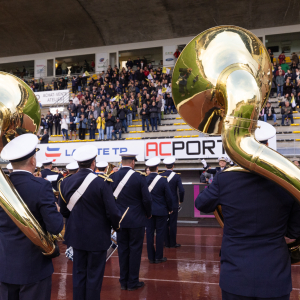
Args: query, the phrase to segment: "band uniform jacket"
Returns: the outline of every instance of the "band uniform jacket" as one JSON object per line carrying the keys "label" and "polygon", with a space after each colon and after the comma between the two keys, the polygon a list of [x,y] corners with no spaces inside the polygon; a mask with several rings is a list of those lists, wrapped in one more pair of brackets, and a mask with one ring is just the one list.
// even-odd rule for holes
{"label": "band uniform jacket", "polygon": [[62,177],[63,179],[63,175],[59,172],[52,171],[48,169],[45,169],[41,171],[42,178],[46,178],[49,174],[50,176],[53,175],[58,175],[57,179],[56,181],[52,181],[51,183],[52,187],[55,191],[58,191],[57,183]]}
{"label": "band uniform jacket", "polygon": [[67,244],[78,250],[91,251],[98,251],[107,250],[111,243],[111,226],[117,230],[121,216],[120,212],[116,205],[112,192],[111,185],[106,181],[100,177],[95,178],[90,184],[84,193],[70,212],[67,206],[71,197],[80,186],[88,174],[93,171],[90,169],[80,169],[77,173],[72,175],[70,180],[66,179],[62,181],[60,186],[59,201],[61,205],[60,211],[63,216],[68,219],[65,234],[65,240]]}
{"label": "band uniform jacket", "polygon": [[205,213],[213,212],[217,205],[221,205],[224,218],[224,227],[221,252],[220,288],[225,291],[240,296],[266,298],[280,297],[290,293],[292,289],[291,274],[291,260],[284,236],[294,239],[300,237],[300,206],[289,193],[273,182],[260,176],[251,173],[237,172],[221,172],[206,189],[199,194],[195,202],[196,208]]}
{"label": "band uniform jacket", "polygon": [[214,169],[208,169],[209,165],[207,168],[203,168],[205,169],[207,173],[215,175],[217,175],[221,172],[223,172],[226,168],[227,170],[227,166],[225,166],[222,170],[221,167],[217,167]]}
{"label": "band uniform jacket", "polygon": [[[35,283],[52,275],[53,271],[52,259],[42,254],[42,250],[35,245],[24,234],[10,218],[2,208],[0,208],[0,282],[22,285]],[[20,171],[9,174],[11,181],[21,197],[26,204],[33,215],[44,230],[56,235],[62,231],[63,227],[63,219],[61,215],[57,210],[55,203],[55,197],[50,183],[42,178],[34,177],[31,173]]]}
{"label": "band uniform jacket", "polygon": [[[175,205],[173,196],[172,195],[169,185],[166,178],[162,177],[157,182],[151,192],[152,204],[152,215],[159,216],[167,216],[170,212],[174,210],[174,205]],[[150,173],[146,178],[146,180],[149,187],[150,185],[154,179],[158,174],[156,173]]]}
{"label": "band uniform jacket", "polygon": [[[179,174],[175,174],[172,179],[168,182],[173,196],[174,202],[173,207],[173,211],[179,207],[179,202],[182,203],[184,201],[184,197],[185,191],[182,184],[181,178]],[[170,173],[171,175],[172,170],[167,170],[159,175],[169,177]],[[179,195],[179,201],[178,200],[178,193]]]}
{"label": "band uniform jacket", "polygon": [[[129,210],[124,218],[122,222],[122,228],[137,228],[146,226],[147,218],[151,217],[151,209],[152,201],[151,196],[148,190],[148,187],[145,176],[142,175],[137,172],[134,172],[129,179],[119,195],[116,201],[117,205],[121,212],[122,215],[129,206]],[[114,181],[112,184],[114,191],[119,183],[131,168],[129,167],[122,167],[118,172],[114,173],[109,177]]]}

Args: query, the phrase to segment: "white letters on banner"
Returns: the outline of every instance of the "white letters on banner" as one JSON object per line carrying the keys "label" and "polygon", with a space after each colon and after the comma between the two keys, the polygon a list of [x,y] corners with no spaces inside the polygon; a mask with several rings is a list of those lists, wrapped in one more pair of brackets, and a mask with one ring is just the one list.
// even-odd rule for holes
{"label": "white letters on banner", "polygon": [[56,104],[65,104],[69,103],[69,90],[52,90],[54,91],[35,92],[35,94],[39,102],[44,106]]}
{"label": "white letters on banner", "polygon": [[[207,137],[175,139],[160,139],[124,141],[116,141],[71,143],[39,144],[40,151],[37,152],[37,161],[43,161],[49,158],[54,160],[52,162],[65,164],[74,161],[73,157],[73,152],[78,148],[84,145],[89,144],[96,146],[98,149],[98,155],[100,159],[109,162],[116,162],[120,161],[119,153],[137,153],[137,161],[144,161],[151,158],[151,157],[158,156],[163,159],[169,156],[175,156],[176,159],[192,159],[215,158],[222,156],[227,156],[222,144],[222,140],[220,136],[216,137]],[[276,136],[269,141],[269,147],[276,150]]]}

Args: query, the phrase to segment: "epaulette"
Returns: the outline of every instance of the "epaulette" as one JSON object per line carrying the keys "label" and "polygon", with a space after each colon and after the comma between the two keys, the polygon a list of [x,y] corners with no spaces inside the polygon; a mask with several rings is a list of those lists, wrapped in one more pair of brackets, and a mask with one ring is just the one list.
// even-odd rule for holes
{"label": "epaulette", "polygon": [[163,172],[158,172],[159,175],[165,172],[166,171],[161,171]]}
{"label": "epaulette", "polygon": [[181,175],[181,173],[176,173],[177,175]]}
{"label": "epaulette", "polygon": [[142,171],[135,170],[135,172],[139,173],[141,175],[146,176],[148,175],[144,172],[140,172]]}
{"label": "epaulette", "polygon": [[167,178],[168,178],[168,176],[162,176],[160,177]]}
{"label": "epaulette", "polygon": [[109,179],[109,175],[103,174],[99,174],[97,175],[105,180],[103,181],[107,181],[112,182],[114,181],[110,178]]}

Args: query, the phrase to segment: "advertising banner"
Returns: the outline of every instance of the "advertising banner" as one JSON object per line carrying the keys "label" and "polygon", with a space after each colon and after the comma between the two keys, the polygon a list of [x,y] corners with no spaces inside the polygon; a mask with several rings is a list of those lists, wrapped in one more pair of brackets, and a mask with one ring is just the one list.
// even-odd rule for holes
{"label": "advertising banner", "polygon": [[47,60],[35,60],[34,63],[34,77],[37,78],[43,78],[47,76]]}
{"label": "advertising banner", "polygon": [[39,144],[40,151],[37,152],[37,161],[40,162],[44,161],[47,159],[52,159],[54,163],[69,163],[74,161],[73,156],[74,151],[82,146],[91,145],[97,147],[98,151],[99,160],[103,160],[109,162],[116,162],[121,161],[120,153],[133,153],[137,154],[137,161],[144,161],[144,141],[133,141],[135,142],[127,141],[110,141],[104,142],[98,141],[100,142],[88,142],[66,143],[44,144]]}
{"label": "advertising banner", "polygon": [[35,94],[39,102],[44,106],[48,106],[52,105],[56,103],[61,105],[62,104],[68,104],[69,102],[69,90],[52,90],[54,91],[35,92]]}
{"label": "advertising banner", "polygon": [[163,49],[163,66],[174,66],[176,61],[176,57],[175,59],[174,54],[176,52],[177,46],[173,45],[175,46],[164,46]]}
{"label": "advertising banner", "polygon": [[[89,144],[98,147],[98,154],[102,160],[109,162],[115,162],[120,161],[119,153],[136,153],[138,161],[144,161],[158,155],[162,160],[168,156],[175,156],[176,159],[206,159],[210,158],[215,159],[221,156],[228,157],[223,147],[221,137],[200,137],[198,138],[184,138],[139,140],[94,142],[59,143],[41,144],[39,146],[41,150],[37,154],[38,161],[42,161],[48,158],[53,158],[54,163],[60,163],[64,164],[73,161],[72,156],[74,151],[83,145]],[[276,139],[274,143],[268,146],[276,150]]]}
{"label": "advertising banner", "polygon": [[108,64],[109,58],[109,54],[107,53],[96,53],[96,61],[95,68],[96,68],[95,72],[98,73],[104,71],[108,68],[109,62]]}
{"label": "advertising banner", "polygon": [[197,138],[181,138],[165,139],[145,140],[145,158],[148,159],[155,156],[159,156],[160,158],[164,158],[167,156],[174,156],[178,159],[182,159],[217,158],[226,155],[222,145],[222,141],[221,137],[201,137]]}

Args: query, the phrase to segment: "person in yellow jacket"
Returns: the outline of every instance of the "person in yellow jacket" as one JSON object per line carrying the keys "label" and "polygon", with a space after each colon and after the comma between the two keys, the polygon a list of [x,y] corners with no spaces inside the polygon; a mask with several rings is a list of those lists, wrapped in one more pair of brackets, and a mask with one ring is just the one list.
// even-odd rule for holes
{"label": "person in yellow jacket", "polygon": [[99,137],[98,140],[104,140],[104,136],[105,124],[106,123],[105,120],[104,113],[100,113],[102,114],[97,118],[96,124],[97,122],[97,128],[99,133]]}

